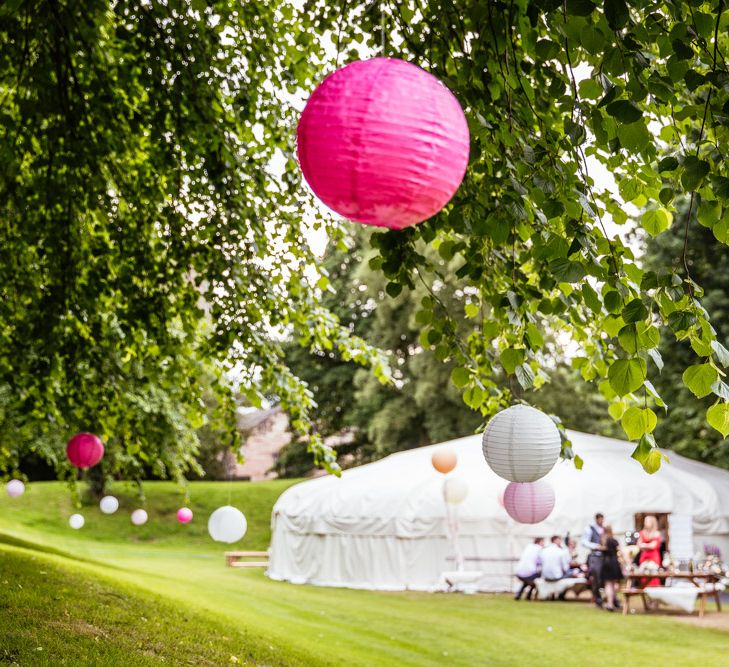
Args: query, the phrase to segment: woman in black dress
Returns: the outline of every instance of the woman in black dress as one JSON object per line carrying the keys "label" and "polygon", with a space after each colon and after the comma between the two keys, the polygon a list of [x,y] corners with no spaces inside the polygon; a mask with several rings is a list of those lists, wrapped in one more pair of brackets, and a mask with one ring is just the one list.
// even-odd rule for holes
{"label": "woman in black dress", "polygon": [[609,611],[614,611],[616,595],[619,583],[623,579],[623,575],[618,553],[619,543],[613,536],[613,532],[611,526],[605,526],[604,529],[601,542],[601,548],[603,551],[603,559],[601,573],[601,578],[604,586],[607,603],[605,608]]}

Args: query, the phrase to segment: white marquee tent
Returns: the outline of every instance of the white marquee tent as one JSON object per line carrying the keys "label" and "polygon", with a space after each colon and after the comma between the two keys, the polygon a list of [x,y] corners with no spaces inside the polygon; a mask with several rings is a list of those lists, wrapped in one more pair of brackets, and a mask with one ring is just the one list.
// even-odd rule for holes
{"label": "white marquee tent", "polygon": [[469,495],[458,508],[458,545],[466,559],[465,568],[484,572],[476,587],[487,592],[512,589],[512,569],[524,546],[534,537],[570,533],[578,538],[597,510],[603,512],[617,534],[634,528],[634,514],[641,512],[671,513],[676,522],[693,527],[693,549],[701,550],[706,542],[721,547],[723,556],[729,556],[729,473],[669,452],[670,464],[664,463],[659,472],[649,477],[629,455],[635,445],[619,440],[570,431],[574,451],[585,460],[581,472],[570,461],[560,461],[546,478],[556,490],[556,503],[552,514],[541,524],[525,525],[512,521],[500,503],[500,495],[507,483],[488,468],[481,453],[481,437],[476,435],[445,443],[397,453],[377,462],[345,471],[341,478],[327,476],[303,482],[285,491],[274,506],[272,518],[272,540],[268,577],[297,583],[383,590],[438,590],[442,572],[455,569],[453,546],[448,538],[445,502],[442,494],[443,476],[431,468],[431,454],[440,447],[449,446],[458,454],[458,465],[450,475],[461,477],[469,486]]}

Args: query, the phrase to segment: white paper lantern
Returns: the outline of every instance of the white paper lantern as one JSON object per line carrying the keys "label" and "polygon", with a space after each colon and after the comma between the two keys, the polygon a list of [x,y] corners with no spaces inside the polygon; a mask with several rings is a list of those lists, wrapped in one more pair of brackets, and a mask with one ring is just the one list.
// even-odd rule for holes
{"label": "white paper lantern", "polygon": [[131,520],[133,524],[139,526],[144,524],[148,521],[148,516],[147,512],[143,509],[137,509],[132,512],[131,516]]}
{"label": "white paper lantern", "polygon": [[6,492],[9,497],[13,498],[21,496],[25,492],[25,487],[24,483],[20,480],[16,479],[9,480],[6,485]]}
{"label": "white paper lantern", "polygon": [[455,505],[463,502],[467,496],[469,491],[467,483],[461,477],[449,477],[444,482],[443,489],[444,497],[447,503]]}
{"label": "white paper lantern", "polygon": [[80,529],[84,526],[85,522],[84,517],[80,514],[77,513],[70,516],[68,522],[70,527],[76,530]]}
{"label": "white paper lantern", "polygon": [[239,541],[245,534],[247,530],[247,522],[245,517],[242,512],[231,506],[227,505],[219,508],[214,511],[209,518],[208,525],[208,531],[213,540],[229,544]]}
{"label": "white paper lantern", "polygon": [[523,405],[516,405],[500,412],[488,423],[483,435],[483,454],[488,464],[497,475],[512,482],[528,482],[535,481],[543,477],[553,468],[559,457],[561,449],[561,441],[559,432],[553,421],[544,413],[534,408]]}
{"label": "white paper lantern", "polygon": [[119,506],[119,500],[113,496],[104,496],[100,502],[100,509],[103,513],[108,514],[112,514],[116,512]]}

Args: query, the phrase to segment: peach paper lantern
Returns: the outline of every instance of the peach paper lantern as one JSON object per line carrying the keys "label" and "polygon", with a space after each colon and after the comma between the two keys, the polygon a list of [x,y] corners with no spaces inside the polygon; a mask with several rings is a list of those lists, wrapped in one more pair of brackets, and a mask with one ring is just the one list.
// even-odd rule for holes
{"label": "peach paper lantern", "polygon": [[369,60],[352,62],[329,75],[312,93],[301,116],[298,127],[298,158],[304,177],[318,198],[330,208],[349,220],[376,226],[400,229],[422,222],[440,211],[454,195],[463,179],[468,164],[470,139],[466,118],[457,99],[438,79],[414,64],[397,59],[377,57]]}
{"label": "peach paper lantern", "polygon": [[77,468],[89,468],[98,464],[101,460],[104,454],[104,447],[103,443],[99,437],[91,433],[82,432],[75,435],[68,442],[66,450],[69,461]]}
{"label": "peach paper lantern", "polygon": [[508,514],[517,522],[527,524],[534,524],[545,520],[552,512],[555,502],[555,493],[550,483],[545,480],[538,480],[534,482],[523,483],[511,482],[504,491],[504,506]]}
{"label": "peach paper lantern", "polygon": [[457,454],[451,449],[440,449],[433,453],[431,460],[432,464],[436,471],[446,474],[453,470],[457,464]]}

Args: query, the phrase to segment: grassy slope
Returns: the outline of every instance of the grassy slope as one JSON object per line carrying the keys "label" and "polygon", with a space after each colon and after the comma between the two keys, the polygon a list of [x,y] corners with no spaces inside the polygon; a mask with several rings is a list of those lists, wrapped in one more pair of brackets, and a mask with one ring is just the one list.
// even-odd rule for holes
{"label": "grassy slope", "polygon": [[[227,501],[230,485],[210,483],[192,484],[190,507],[198,513],[192,526],[177,526],[173,513],[178,504],[173,486],[161,483],[147,485],[151,523],[141,530],[130,525],[127,511],[109,518],[86,508],[87,527],[77,533],[64,526],[70,507],[60,484],[36,484],[21,500],[0,499],[0,531],[89,559],[73,562],[76,569],[96,576],[113,575],[115,581],[159,594],[179,604],[180,609],[195,609],[239,632],[242,628],[250,633],[254,657],[263,636],[270,642],[274,655],[283,662],[303,661],[307,664],[426,665],[444,661],[458,665],[489,664],[499,665],[556,664],[563,666],[591,664],[620,665],[653,665],[658,655],[668,664],[726,665],[727,636],[722,632],[692,628],[665,617],[608,615],[583,605],[551,603],[517,604],[503,596],[472,596],[366,592],[291,585],[268,581],[260,571],[239,571],[222,567],[222,548],[206,538],[205,519],[212,508]],[[262,548],[267,545],[269,508],[285,482],[233,485],[232,502],[249,517],[250,532],[240,544],[241,548]],[[58,555],[36,556],[62,563]],[[114,569],[89,562],[101,559]]]}
{"label": "grassy slope", "polygon": [[77,665],[120,666],[154,665],[164,662],[181,665],[262,664],[286,664],[297,661],[294,656],[278,656],[261,637],[252,637],[217,618],[172,604],[163,598],[102,577],[92,577],[49,561],[48,557],[0,545],[0,584],[3,592],[0,598],[0,663],[23,665]]}

